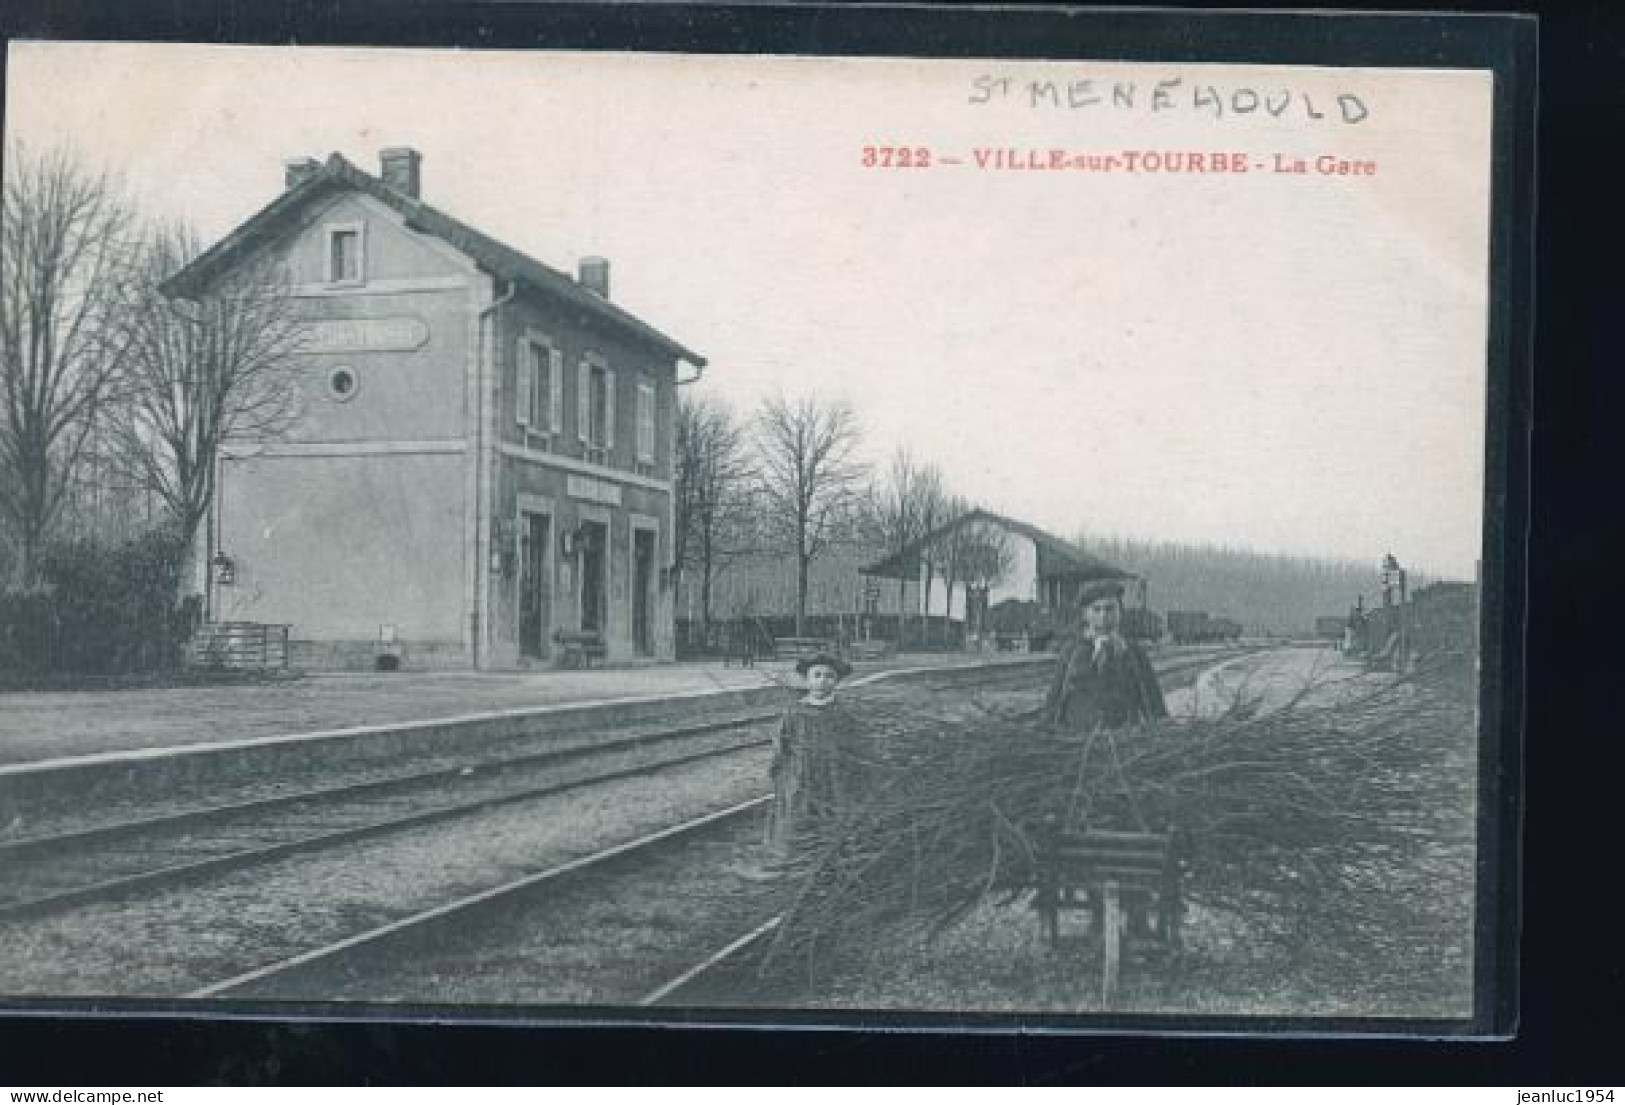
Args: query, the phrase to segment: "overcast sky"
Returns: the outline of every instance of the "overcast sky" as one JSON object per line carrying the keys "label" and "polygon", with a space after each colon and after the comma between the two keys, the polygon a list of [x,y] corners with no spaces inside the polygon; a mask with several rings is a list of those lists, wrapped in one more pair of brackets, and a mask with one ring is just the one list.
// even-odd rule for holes
{"label": "overcast sky", "polygon": [[[407,144],[423,152],[424,199],[546,262],[570,271],[584,254],[609,256],[616,300],[711,360],[700,389],[747,410],[774,391],[848,397],[858,409],[872,457],[905,443],[969,498],[1057,531],[1184,539],[1375,561],[1388,550],[1425,573],[1470,576],[1480,549],[1485,370],[1490,77],[1486,74],[1059,63],[950,62],[13,43],[8,68],[6,135],[36,145],[70,142],[89,163],[116,169],[149,212],[187,217],[212,241],[279,192],[284,158],[339,152],[374,173],[378,148]],[[1247,174],[978,171],[973,151],[985,147],[1102,152],[1144,149],[1246,153]],[[864,168],[864,145],[924,146],[965,163],[922,170]],[[1275,156],[1375,160],[1374,176],[1265,173]],[[1030,103],[1030,80],[1074,83],[1078,107]],[[975,103],[983,76],[1011,78],[1011,93]],[[1232,111],[1259,91],[1282,113]],[[1192,88],[1211,85],[1228,106],[1219,118]],[[1112,106],[1112,82],[1135,85],[1133,108]],[[1163,108],[1150,109],[1155,84],[1174,79]]]}

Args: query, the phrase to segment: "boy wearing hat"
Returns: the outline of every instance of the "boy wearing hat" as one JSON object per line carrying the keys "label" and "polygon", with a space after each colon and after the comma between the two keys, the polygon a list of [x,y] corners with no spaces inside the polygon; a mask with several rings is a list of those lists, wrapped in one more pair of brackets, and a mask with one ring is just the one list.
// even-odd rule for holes
{"label": "boy wearing hat", "polygon": [[806,681],[806,693],[789,706],[776,739],[772,772],[775,794],[768,830],[769,843],[781,861],[788,858],[797,846],[836,820],[850,789],[845,777],[858,732],[854,718],[835,701],[838,684],[852,672],[849,663],[838,657],[823,652],[797,661],[796,670]]}
{"label": "boy wearing hat", "polygon": [[1099,580],[1086,583],[1079,594],[1078,629],[1074,642],[1063,651],[1046,704],[1045,716],[1057,726],[1074,731],[1121,728],[1169,716],[1159,681],[1143,651],[1120,634],[1123,586],[1118,580]]}

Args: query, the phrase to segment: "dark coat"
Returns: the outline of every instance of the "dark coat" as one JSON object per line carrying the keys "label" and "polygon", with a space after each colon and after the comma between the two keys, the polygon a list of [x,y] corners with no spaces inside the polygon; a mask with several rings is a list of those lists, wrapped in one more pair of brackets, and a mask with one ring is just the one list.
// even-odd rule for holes
{"label": "dark coat", "polygon": [[835,701],[816,707],[802,700],[792,704],[782,720],[771,771],[776,792],[768,827],[769,841],[785,852],[794,849],[803,837],[827,831],[858,797],[856,771],[861,733],[853,715]]}
{"label": "dark coat", "polygon": [[1044,718],[1063,730],[1085,732],[1100,729],[1117,729],[1168,717],[1168,711],[1157,676],[1144,652],[1133,642],[1120,641],[1116,648],[1103,649],[1097,659],[1093,640],[1081,637],[1063,649],[1054,680],[1046,700]]}

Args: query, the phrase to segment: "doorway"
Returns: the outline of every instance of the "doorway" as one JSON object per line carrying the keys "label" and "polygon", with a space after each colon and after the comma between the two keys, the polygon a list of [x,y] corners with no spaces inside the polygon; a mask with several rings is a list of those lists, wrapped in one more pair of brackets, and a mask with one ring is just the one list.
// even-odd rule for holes
{"label": "doorway", "polygon": [[654,654],[652,619],[656,533],[651,530],[638,528],[633,531],[632,619],[634,648],[637,655],[646,657]]}
{"label": "doorway", "polygon": [[579,556],[580,560],[580,627],[583,632],[595,632],[602,636],[606,635],[607,581],[606,561],[608,550],[608,533],[606,525],[597,522],[583,521],[580,526]]}
{"label": "doorway", "polygon": [[551,583],[548,571],[549,540],[551,535],[550,518],[547,514],[524,512],[521,516],[521,561],[519,639],[521,656],[529,658],[545,658],[547,654],[548,630],[551,623]]}

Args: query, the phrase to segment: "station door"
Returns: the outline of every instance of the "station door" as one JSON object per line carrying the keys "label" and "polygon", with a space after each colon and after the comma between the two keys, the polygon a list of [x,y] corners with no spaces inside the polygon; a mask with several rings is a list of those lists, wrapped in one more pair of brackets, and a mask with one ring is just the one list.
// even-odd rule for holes
{"label": "station door", "polygon": [[551,579],[548,570],[549,560],[550,518],[547,514],[526,512],[522,516],[519,638],[521,655],[532,658],[547,657],[549,632],[551,625]]}

